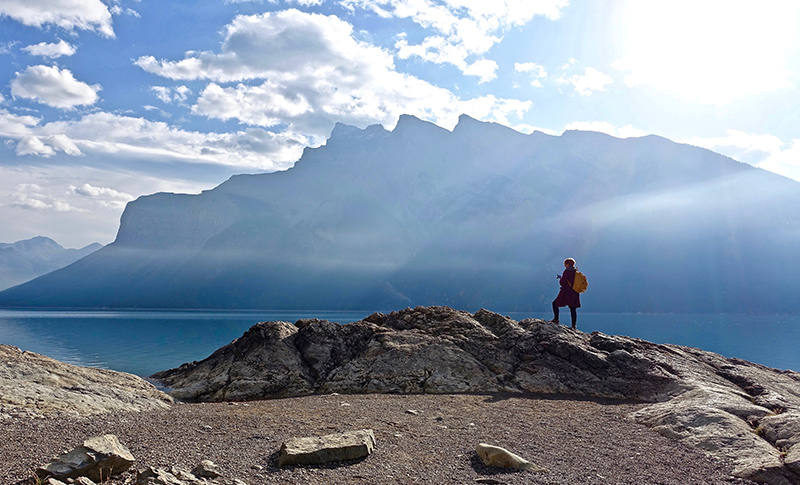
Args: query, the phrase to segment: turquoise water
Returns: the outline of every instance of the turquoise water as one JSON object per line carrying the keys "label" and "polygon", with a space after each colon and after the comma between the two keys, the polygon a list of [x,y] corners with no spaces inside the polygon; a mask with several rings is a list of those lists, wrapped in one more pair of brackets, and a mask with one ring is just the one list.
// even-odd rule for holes
{"label": "turquoise water", "polygon": [[[241,336],[246,330],[259,321],[282,320],[293,322],[301,318],[318,318],[343,323],[360,320],[372,312],[341,312],[297,311],[293,312],[199,311],[52,311],[0,310],[0,343],[12,345],[70,363],[114,369],[144,376],[188,362],[205,358],[218,348]],[[772,315],[586,314],[579,314],[578,328],[586,332],[597,330],[608,334],[633,336],[657,343],[671,343],[696,347],[778,368],[800,370],[800,316]],[[509,313],[516,321],[528,317],[549,319],[551,314],[529,313]]]}

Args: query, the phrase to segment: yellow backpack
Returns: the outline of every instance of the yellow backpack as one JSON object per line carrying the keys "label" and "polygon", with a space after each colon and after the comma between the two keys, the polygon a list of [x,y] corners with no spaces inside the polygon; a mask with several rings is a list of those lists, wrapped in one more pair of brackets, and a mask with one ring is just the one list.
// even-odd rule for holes
{"label": "yellow backpack", "polygon": [[574,291],[578,293],[582,293],[586,291],[588,287],[588,281],[585,275],[581,272],[576,270],[575,278],[572,287]]}

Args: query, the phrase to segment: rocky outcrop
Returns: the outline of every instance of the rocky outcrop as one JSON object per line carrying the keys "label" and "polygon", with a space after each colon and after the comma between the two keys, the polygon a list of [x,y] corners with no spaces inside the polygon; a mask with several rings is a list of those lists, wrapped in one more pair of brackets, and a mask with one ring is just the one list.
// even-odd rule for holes
{"label": "rocky outcrop", "polygon": [[672,345],[659,345],[633,338],[584,333],[532,318],[520,322],[483,310],[473,314],[444,307],[419,308],[374,315],[346,326],[320,320],[301,320],[293,324],[285,322],[265,322],[254,325],[243,336],[204,359],[153,376],[172,388],[172,396],[189,401],[241,400],[323,393],[427,393],[506,392],[557,393],[652,402],[632,417],[664,434],[714,455],[733,459],[737,476],[772,484],[799,482],[798,459],[800,434],[796,418],[800,410],[800,373],[781,371],[696,349]]}
{"label": "rocky outcrop", "polygon": [[18,415],[42,416],[57,413],[69,413],[79,415],[89,415],[115,411],[138,411],[168,407],[172,402],[172,398],[157,389],[145,380],[130,374],[102,369],[81,367],[60,362],[48,357],[6,345],[0,345],[0,418]]}

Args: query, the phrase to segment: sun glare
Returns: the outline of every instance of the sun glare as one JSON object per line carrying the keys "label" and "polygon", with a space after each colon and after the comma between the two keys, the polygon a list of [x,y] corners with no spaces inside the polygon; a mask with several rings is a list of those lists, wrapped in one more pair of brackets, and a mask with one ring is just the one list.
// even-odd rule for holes
{"label": "sun glare", "polygon": [[667,2],[648,2],[628,1],[620,11],[621,51],[613,66],[625,74],[625,81],[628,86],[647,85],[689,101],[724,105],[739,98],[792,87],[790,62],[796,48],[800,21],[800,2],[790,1],[780,2],[704,1],[678,0]]}

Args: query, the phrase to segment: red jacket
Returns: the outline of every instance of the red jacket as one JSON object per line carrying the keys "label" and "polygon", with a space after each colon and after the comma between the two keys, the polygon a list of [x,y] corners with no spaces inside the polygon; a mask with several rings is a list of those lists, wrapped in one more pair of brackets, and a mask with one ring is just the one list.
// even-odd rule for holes
{"label": "red jacket", "polygon": [[573,285],[576,273],[576,268],[566,268],[563,273],[559,281],[561,288],[554,302],[558,307],[562,307],[566,306],[574,308],[580,308],[580,294],[573,290]]}

